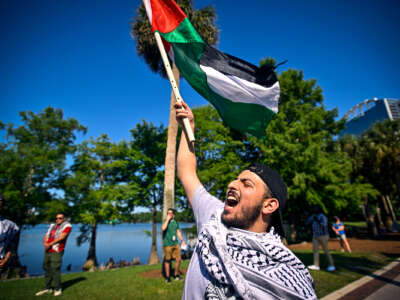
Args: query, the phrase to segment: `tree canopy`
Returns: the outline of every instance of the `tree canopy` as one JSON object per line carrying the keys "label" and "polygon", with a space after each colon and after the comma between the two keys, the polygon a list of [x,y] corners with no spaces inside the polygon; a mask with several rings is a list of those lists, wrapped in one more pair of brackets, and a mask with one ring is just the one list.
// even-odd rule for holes
{"label": "tree canopy", "polygon": [[[65,119],[62,110],[49,107],[36,114],[30,111],[24,111],[20,113],[22,125],[15,127],[11,124],[2,124],[2,129],[7,129],[7,142],[0,145],[0,190],[8,201],[9,212],[15,222],[19,225],[34,224],[42,218],[50,218],[49,213],[64,208],[65,204],[61,200],[53,203],[53,200],[62,198],[57,192],[62,186],[62,179],[65,174],[66,158],[68,154],[72,154],[76,149],[75,141],[77,132],[86,133],[86,128],[75,119],[71,118]],[[54,213],[51,218],[55,217]]]}
{"label": "tree canopy", "polygon": [[[146,13],[143,3],[141,3],[138,8],[135,16],[131,24],[131,36],[135,41],[137,54],[144,59],[146,63],[152,71],[161,75],[162,77],[167,78],[166,72],[153,34],[151,30],[151,26]],[[213,6],[209,6],[199,9],[194,9],[193,0],[177,0],[176,2],[185,13],[196,30],[205,42],[211,45],[217,44],[218,38],[218,31],[215,24],[216,18],[215,8]]]}
{"label": "tree canopy", "polygon": [[[279,112],[271,122],[266,130],[265,139],[260,139],[250,136],[242,137],[223,125],[221,120],[216,112],[211,106],[207,106],[193,109],[196,121],[196,135],[198,139],[196,148],[199,176],[205,187],[217,196],[223,199],[228,184],[244,167],[253,162],[261,162],[279,171],[288,187],[288,206],[285,214],[291,218],[291,222],[303,222],[301,216],[314,205],[319,205],[329,215],[339,214],[344,211],[360,211],[359,206],[364,196],[376,196],[376,191],[371,184],[364,182],[353,182],[349,180],[353,170],[352,161],[340,148],[336,140],[336,136],[344,126],[344,120],[337,120],[337,110],[326,110],[323,101],[322,89],[316,83],[315,79],[305,79],[302,71],[290,69],[279,74],[281,93]],[[260,63],[277,64],[273,59],[267,58]]]}
{"label": "tree canopy", "polygon": [[[315,79],[305,79],[302,71],[290,69],[279,73],[281,92],[279,112],[270,123],[263,139],[241,135],[225,126],[214,108],[209,105],[193,108],[196,124],[196,148],[199,178],[208,191],[223,200],[228,184],[250,163],[261,162],[279,171],[288,187],[288,204],[284,218],[291,224],[304,224],[305,214],[313,205],[319,205],[329,216],[342,215],[349,218],[358,217],[363,213],[368,222],[373,222],[374,216],[366,212],[366,202],[384,211],[383,215],[386,219],[397,212],[390,206],[398,207],[400,182],[400,121],[388,121],[377,123],[359,137],[346,136],[339,139],[338,134],[345,125],[345,120],[339,119],[337,109],[329,110],[325,107],[322,90]],[[32,224],[53,219],[55,214],[61,211],[72,217],[73,222],[82,223],[80,242],[91,241],[88,257],[96,262],[96,229],[98,224],[115,220],[142,220],[151,216],[153,227],[152,253],[157,260],[155,223],[160,219],[159,209],[163,206],[164,173],[167,132],[163,125],[157,126],[144,120],[131,128],[129,141],[113,142],[106,134],[76,143],[76,134],[86,132],[86,128],[73,118],[64,118],[62,110],[48,107],[38,113],[20,112],[22,125],[16,127],[11,124],[0,123],[0,129],[7,133],[6,140],[0,143],[0,191],[8,202],[7,216],[19,225]],[[179,217],[188,219],[192,218],[182,187],[178,185],[177,193],[179,206],[183,211]],[[142,216],[131,216],[137,206],[147,207],[150,211]],[[261,64],[277,65],[274,59],[261,59]],[[72,157],[73,162],[67,166],[67,156]]]}

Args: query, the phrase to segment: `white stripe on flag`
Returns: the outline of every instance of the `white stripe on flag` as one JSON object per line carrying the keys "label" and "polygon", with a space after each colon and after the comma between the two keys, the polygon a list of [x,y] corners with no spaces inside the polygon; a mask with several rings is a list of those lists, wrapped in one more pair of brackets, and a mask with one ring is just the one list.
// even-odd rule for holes
{"label": "white stripe on flag", "polygon": [[201,69],[206,73],[207,79],[207,83],[214,92],[231,101],[254,104],[258,104],[266,107],[276,113],[278,112],[278,104],[280,92],[280,88],[278,80],[271,88],[267,88],[232,75],[225,75],[211,67],[200,65]]}

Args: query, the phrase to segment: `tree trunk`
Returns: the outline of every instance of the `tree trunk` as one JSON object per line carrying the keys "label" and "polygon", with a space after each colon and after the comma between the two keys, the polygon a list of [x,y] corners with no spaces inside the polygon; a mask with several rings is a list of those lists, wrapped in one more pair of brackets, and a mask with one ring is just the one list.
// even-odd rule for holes
{"label": "tree trunk", "polygon": [[150,255],[148,263],[150,265],[155,264],[160,262],[158,255],[157,248],[157,237],[156,216],[157,212],[156,205],[154,202],[153,206],[153,210],[152,227],[152,241]]}
{"label": "tree trunk", "polygon": [[295,224],[291,223],[290,226],[290,241],[291,243],[295,243],[297,240],[297,230]]}
{"label": "tree trunk", "polygon": [[387,202],[391,217],[392,217],[393,222],[396,222],[397,221],[395,213],[393,209],[393,208],[389,195],[387,195],[386,198]]}
{"label": "tree trunk", "polygon": [[378,204],[376,207],[376,221],[379,233],[381,233],[385,231],[385,227],[382,220],[381,208],[380,208]]}
{"label": "tree trunk", "polygon": [[83,266],[83,270],[88,271],[93,271],[97,268],[98,264],[97,258],[96,255],[96,247],[97,227],[97,223],[94,223],[91,227],[91,237],[90,244],[86,261]]}
{"label": "tree trunk", "polygon": [[[170,112],[168,130],[167,146],[166,150],[165,161],[164,187],[163,200],[163,209],[162,220],[164,221],[167,216],[167,212],[168,208],[174,208],[175,174],[176,150],[176,143],[178,127],[178,124],[175,117],[175,112],[174,105],[176,101],[173,91],[171,91],[170,106]],[[177,84],[179,89],[179,71],[173,63],[173,73]]]}
{"label": "tree trunk", "polygon": [[388,201],[388,196],[384,195],[383,194],[381,198],[383,210],[383,222],[387,231],[392,231],[393,221],[393,220],[389,206]]}
{"label": "tree trunk", "polygon": [[374,214],[370,208],[370,206],[368,202],[368,198],[366,198],[364,202],[362,207],[364,216],[367,226],[368,237],[369,236],[375,238],[378,236],[378,230],[376,224],[374,220]]}
{"label": "tree trunk", "polygon": [[397,221],[396,215],[393,208],[391,200],[388,194],[386,197],[387,203],[390,213],[390,215],[392,219],[392,225],[391,230],[394,232],[400,232],[400,225]]}

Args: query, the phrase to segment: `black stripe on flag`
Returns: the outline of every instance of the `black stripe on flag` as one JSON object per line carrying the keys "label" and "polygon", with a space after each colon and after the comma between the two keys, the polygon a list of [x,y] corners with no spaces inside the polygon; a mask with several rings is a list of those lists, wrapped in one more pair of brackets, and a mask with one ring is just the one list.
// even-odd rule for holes
{"label": "black stripe on flag", "polygon": [[248,62],[228,54],[222,52],[206,44],[204,49],[203,54],[200,60],[200,65],[210,67],[226,75],[230,75],[235,76],[250,82],[256,83],[263,86],[268,88],[277,82],[277,78],[274,71],[274,67],[265,65],[260,68]]}

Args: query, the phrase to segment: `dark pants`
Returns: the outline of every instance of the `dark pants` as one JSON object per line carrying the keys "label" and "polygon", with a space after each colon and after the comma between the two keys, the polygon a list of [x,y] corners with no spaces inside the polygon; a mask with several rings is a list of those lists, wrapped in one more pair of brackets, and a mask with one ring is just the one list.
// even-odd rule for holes
{"label": "dark pants", "polygon": [[3,280],[8,279],[9,273],[10,273],[10,269],[8,265],[9,264],[7,264],[2,267],[4,268],[0,268],[0,280]]}
{"label": "dark pants", "polygon": [[55,290],[61,289],[61,272],[60,272],[62,264],[62,259],[63,253],[49,253],[45,252],[43,264],[43,268],[45,271],[45,280],[46,288],[49,289],[57,289]]}

